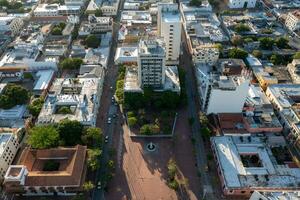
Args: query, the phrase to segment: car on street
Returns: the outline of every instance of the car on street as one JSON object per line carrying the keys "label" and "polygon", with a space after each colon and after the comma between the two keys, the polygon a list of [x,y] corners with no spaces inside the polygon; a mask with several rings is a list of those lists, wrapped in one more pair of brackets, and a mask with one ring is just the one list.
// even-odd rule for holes
{"label": "car on street", "polygon": [[97,185],[97,189],[101,189],[102,187],[102,185],[100,181],[98,181]]}
{"label": "car on street", "polygon": [[109,116],[107,123],[110,124],[111,124],[111,118]]}
{"label": "car on street", "polygon": [[104,142],[107,143],[108,143],[109,136],[105,136],[105,138]]}
{"label": "car on street", "polygon": [[115,98],[114,97],[111,98],[113,103],[114,101],[115,103]]}

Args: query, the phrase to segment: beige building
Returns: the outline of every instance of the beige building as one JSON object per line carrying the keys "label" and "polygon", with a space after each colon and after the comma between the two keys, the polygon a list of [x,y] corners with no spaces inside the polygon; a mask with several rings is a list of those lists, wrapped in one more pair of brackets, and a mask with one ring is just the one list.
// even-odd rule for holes
{"label": "beige building", "polygon": [[298,84],[300,84],[300,59],[295,59],[292,61],[293,62],[287,65],[288,72],[289,72],[291,77],[293,81],[293,83]]}
{"label": "beige building", "polygon": [[300,28],[300,10],[298,10],[288,13],[285,24],[288,29],[292,31],[299,30]]}

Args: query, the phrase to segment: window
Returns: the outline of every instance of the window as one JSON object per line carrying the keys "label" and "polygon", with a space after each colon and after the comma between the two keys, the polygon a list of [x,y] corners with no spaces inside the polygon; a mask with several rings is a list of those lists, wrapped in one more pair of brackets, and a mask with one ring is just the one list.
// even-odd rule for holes
{"label": "window", "polygon": [[247,191],[241,191],[242,195],[243,194]]}

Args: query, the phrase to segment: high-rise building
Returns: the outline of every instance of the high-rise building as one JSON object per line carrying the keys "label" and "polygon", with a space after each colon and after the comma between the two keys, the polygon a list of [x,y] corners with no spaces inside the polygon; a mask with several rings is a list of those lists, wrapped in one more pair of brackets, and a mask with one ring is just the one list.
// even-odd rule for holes
{"label": "high-rise building", "polygon": [[178,8],[178,4],[172,3],[160,3],[158,6],[158,14],[157,18],[158,32],[159,36],[163,38],[166,46],[166,64],[169,65],[179,64],[179,59],[181,40],[181,20],[180,13]]}
{"label": "high-rise building", "polygon": [[141,88],[145,87],[160,88],[164,85],[165,79],[165,54],[164,43],[162,40],[158,39],[147,39],[145,40],[141,40],[139,44],[138,51],[138,78],[139,84]]}

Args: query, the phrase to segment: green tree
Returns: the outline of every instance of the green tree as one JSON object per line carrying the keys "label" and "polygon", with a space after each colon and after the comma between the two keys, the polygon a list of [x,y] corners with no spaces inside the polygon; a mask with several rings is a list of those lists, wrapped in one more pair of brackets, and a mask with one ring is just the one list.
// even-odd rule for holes
{"label": "green tree", "polygon": [[56,147],[58,144],[59,138],[59,134],[58,132],[53,126],[49,125],[47,126],[36,126],[29,130],[29,136],[27,141],[29,145],[31,145],[32,148],[39,149],[45,149],[53,147]]}
{"label": "green tree", "polygon": [[270,58],[270,60],[274,65],[278,65],[283,64],[286,62],[284,56],[277,54],[273,54]]}
{"label": "green tree", "polygon": [[300,52],[299,52],[295,53],[296,54],[292,57],[295,59],[300,59]]}
{"label": "green tree", "polygon": [[253,57],[254,56],[257,58],[262,58],[262,52],[258,50],[253,50],[252,55],[253,53]]}
{"label": "green tree", "polygon": [[205,113],[203,112],[199,112],[199,120],[201,125],[206,127],[207,126],[209,122],[207,117]]}
{"label": "green tree", "polygon": [[59,122],[57,127],[59,132],[60,137],[66,146],[73,146],[81,143],[81,138],[83,131],[83,126],[80,122],[75,120],[64,119]]}
{"label": "green tree", "polygon": [[85,130],[83,135],[82,138],[83,143],[89,146],[100,146],[102,144],[103,140],[103,133],[101,129],[96,127],[90,127]]}
{"label": "green tree", "polygon": [[245,59],[248,55],[249,54],[245,51],[239,48],[234,48],[230,49],[228,55],[229,55],[229,59],[230,58]]}
{"label": "green tree", "polygon": [[243,40],[245,43],[249,43],[253,42],[253,39],[251,37],[247,37]]}
{"label": "green tree", "polygon": [[87,47],[93,48],[97,48],[99,46],[100,42],[100,40],[94,35],[90,35],[85,39],[85,43]]}
{"label": "green tree", "polygon": [[63,106],[59,108],[57,112],[57,114],[72,114],[72,112],[70,108],[66,106]]}
{"label": "green tree", "polygon": [[44,102],[43,98],[39,97],[41,98],[34,99],[28,107],[29,112],[32,116],[37,117],[39,114],[41,110],[44,103]]}
{"label": "green tree", "polygon": [[0,108],[7,109],[9,109],[17,105],[22,105],[27,103],[29,99],[29,94],[27,90],[23,87],[22,86],[11,83],[8,83],[4,88],[0,96]]}
{"label": "green tree", "polygon": [[242,45],[243,44],[243,40],[241,36],[240,35],[237,35],[233,36],[231,41],[233,45],[238,46]]}
{"label": "green tree", "polygon": [[140,134],[144,135],[148,135],[157,134],[159,133],[159,126],[154,124],[147,124],[143,125],[140,129]]}
{"label": "green tree", "polygon": [[261,48],[265,50],[270,50],[272,49],[274,44],[274,40],[272,38],[266,37],[261,38],[259,39],[260,45]]}
{"label": "green tree", "polygon": [[54,27],[51,32],[52,35],[62,35],[62,29],[59,27]]}
{"label": "green tree", "polygon": [[136,117],[129,117],[128,120],[129,127],[132,127],[136,125],[138,121]]}
{"label": "green tree", "polygon": [[237,23],[239,24],[235,25],[234,30],[239,33],[246,32],[250,31],[250,27],[248,25],[241,23]]}
{"label": "green tree", "polygon": [[287,38],[283,37],[279,37],[281,38],[277,38],[275,41],[276,46],[281,49],[286,48],[290,47],[288,46],[288,42],[289,42]]}
{"label": "green tree", "polygon": [[177,170],[177,165],[174,159],[172,157],[170,160],[169,158],[167,169],[168,167],[168,174],[169,178],[173,180],[175,177]]}
{"label": "green tree", "polygon": [[200,131],[201,131],[201,134],[203,138],[208,139],[210,138],[211,134],[211,130],[207,127],[202,127]]}
{"label": "green tree", "polygon": [[80,58],[65,58],[60,64],[61,68],[64,69],[79,69],[81,65],[83,62],[84,61]]}
{"label": "green tree", "polygon": [[88,167],[93,171],[97,170],[98,168],[99,170],[100,164],[99,158],[101,154],[101,150],[99,149],[88,149],[88,151],[87,156],[88,154],[87,163]]}
{"label": "green tree", "polygon": [[96,9],[95,14],[96,17],[101,17],[102,15],[102,11],[100,9]]}
{"label": "green tree", "polygon": [[83,186],[84,191],[89,192],[95,188],[95,185],[90,181],[88,181],[84,183]]}
{"label": "green tree", "polygon": [[189,4],[190,6],[194,6],[198,7],[202,5],[202,1],[200,0],[190,0]]}

